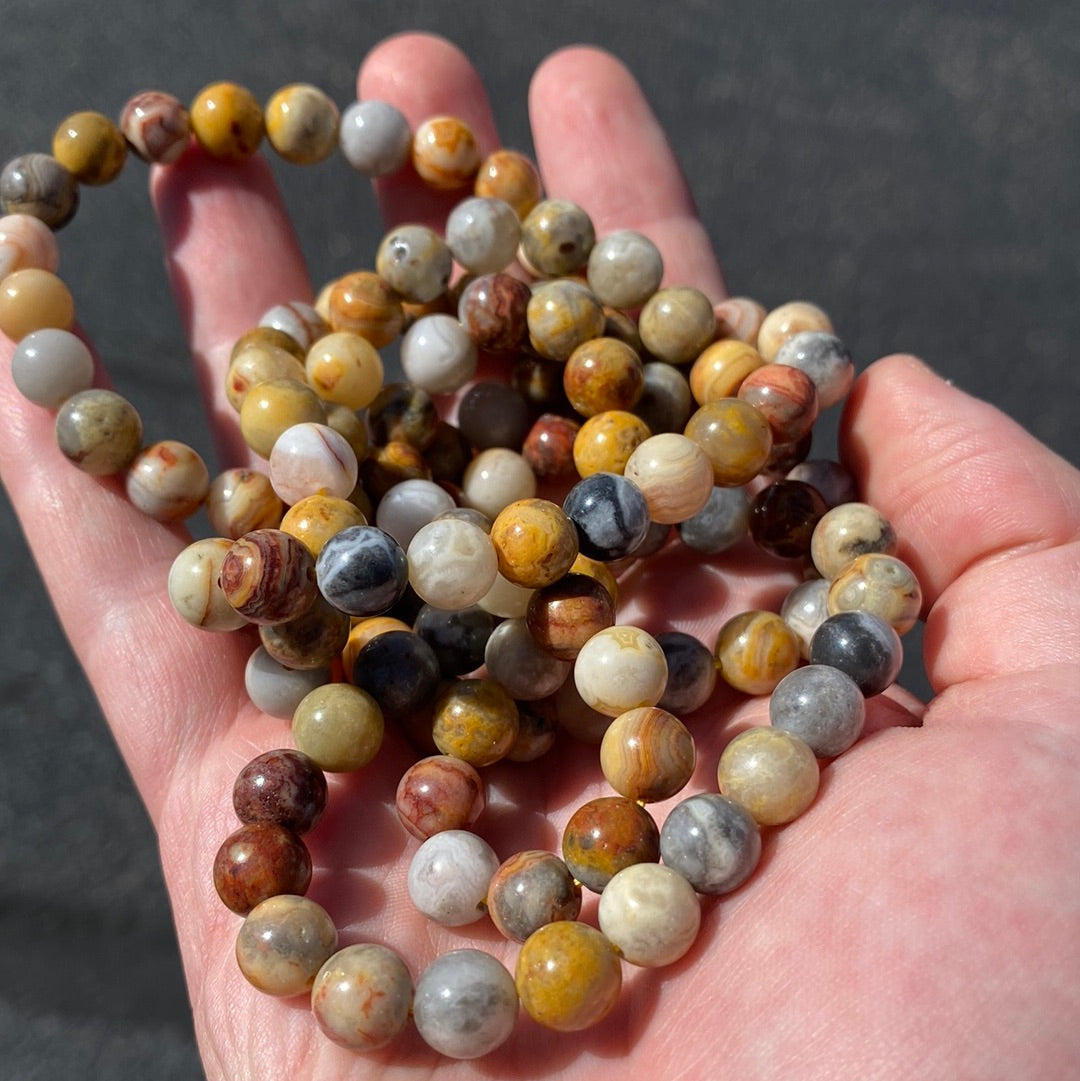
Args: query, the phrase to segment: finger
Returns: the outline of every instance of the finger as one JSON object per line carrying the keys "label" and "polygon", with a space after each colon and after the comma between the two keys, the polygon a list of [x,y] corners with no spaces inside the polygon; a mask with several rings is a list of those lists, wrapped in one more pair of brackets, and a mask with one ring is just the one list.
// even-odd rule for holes
{"label": "finger", "polygon": [[619,61],[600,49],[578,46],[555,53],[538,68],[530,87],[529,107],[536,153],[548,193],[579,203],[592,217],[598,237],[617,229],[634,229],[646,235],[660,248],[665,260],[665,283],[697,286],[716,303],[728,294],[708,237],[698,218],[687,183],[663,131],[635,79]]}
{"label": "finger", "polygon": [[936,690],[967,680],[1080,661],[1080,474],[1005,415],[949,385],[912,357],[896,356],[877,362],[855,383],[841,429],[842,453],[859,478],[866,499],[891,519],[900,539],[900,554],[919,575],[928,614],[924,643],[928,675]]}
{"label": "finger", "polygon": [[[401,110],[413,129],[434,115],[454,115],[465,121],[474,133],[482,157],[499,147],[499,140],[487,95],[479,75],[467,57],[454,44],[433,34],[407,33],[384,40],[365,58],[358,76],[358,98],[384,100]],[[450,209],[472,191],[436,192],[426,186],[410,166],[395,176],[374,182],[384,220],[389,225],[407,221],[425,224],[441,233]]]}

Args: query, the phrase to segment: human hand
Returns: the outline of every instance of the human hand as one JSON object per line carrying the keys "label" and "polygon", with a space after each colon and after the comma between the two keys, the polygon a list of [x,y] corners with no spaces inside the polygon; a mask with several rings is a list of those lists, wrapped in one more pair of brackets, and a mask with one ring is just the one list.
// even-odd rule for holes
{"label": "human hand", "polygon": [[[604,1024],[583,1034],[554,1037],[524,1019],[510,1042],[480,1065],[501,1077],[590,1075],[611,1057],[630,1075],[783,1077],[911,1075],[915,1061],[935,1077],[1063,1076],[1075,1041],[1076,910],[1069,900],[1078,865],[1065,828],[1075,815],[1075,737],[1068,728],[1078,695],[1077,474],[999,414],[952,389],[907,357],[874,365],[857,384],[844,418],[843,448],[865,497],[892,520],[926,593],[926,667],[938,695],[915,730],[922,708],[900,695],[873,700],[868,737],[825,771],[821,795],[807,814],[767,840],[762,869],[739,893],[709,907],[698,944],[671,970],[629,972],[619,1005]],[[209,1077],[471,1076],[478,1066],[447,1062],[408,1036],[377,1055],[361,1059],[324,1040],[301,1000],[263,999],[242,980],[232,955],[238,922],[217,900],[208,871],[219,842],[235,827],[229,800],[234,775],[252,756],[289,740],[280,722],[258,714],[244,699],[242,672],[250,640],[198,634],[177,621],[164,595],[164,576],[185,538],[133,511],[116,484],[89,479],[62,462],[53,445],[52,418],[18,399],[5,376],[2,389],[9,428],[0,435],[2,473],[59,612],[158,829],[203,1054]],[[671,282],[690,282],[719,299],[723,281],[662,135],[629,77],[609,57],[577,49],[551,58],[535,79],[531,103],[535,143],[548,191],[583,203],[602,232],[637,227],[662,246]],[[180,167],[155,174],[154,193],[196,363],[231,464],[240,458],[234,415],[221,394],[228,347],[272,302],[311,295],[297,248],[262,165],[218,166],[193,153]],[[310,896],[330,910],[345,942],[374,939],[399,949],[415,972],[449,947],[479,944],[512,965],[513,952],[488,930],[435,928],[413,912],[403,885],[413,846],[395,822],[393,792],[410,752],[391,735],[375,763],[357,776],[333,778],[329,813],[309,839],[316,870]],[[492,766],[493,812],[477,825],[502,857],[524,847],[556,847],[565,819],[584,800],[605,791],[590,749],[569,745],[535,768]],[[477,77],[456,52],[431,39],[397,38],[374,51],[361,72],[361,96],[391,99],[415,122],[435,112],[458,113],[472,123],[486,149],[499,142]],[[624,609],[637,617],[708,594],[713,603],[681,625],[707,640],[731,613],[778,599],[786,578],[755,559],[669,561],[670,577],[652,571]],[[764,718],[764,704],[721,690],[691,724],[701,763],[692,788],[711,788],[718,750],[735,730]],[[447,206],[405,181],[380,184],[387,219],[440,222]],[[64,509],[74,505],[95,528],[72,537]]]}

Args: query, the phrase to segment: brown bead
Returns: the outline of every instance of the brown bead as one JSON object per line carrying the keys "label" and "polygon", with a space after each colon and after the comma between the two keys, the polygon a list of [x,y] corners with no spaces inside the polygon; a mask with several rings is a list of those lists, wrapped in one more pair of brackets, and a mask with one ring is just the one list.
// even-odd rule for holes
{"label": "brown bead", "polygon": [[572,419],[551,413],[544,413],[536,420],[522,444],[522,453],[538,479],[545,479],[572,476],[575,470],[574,453],[575,440],[580,430],[580,424]]}
{"label": "brown bead", "polygon": [[387,444],[393,442],[405,442],[422,451],[430,444],[436,433],[439,423],[437,408],[432,398],[427,392],[408,383],[391,383],[383,387],[368,406],[368,423],[373,441],[378,444]]}
{"label": "brown bead", "polygon": [[120,128],[134,152],[144,161],[167,164],[176,162],[189,145],[191,130],[188,110],[176,97],[160,91],[144,91],[135,95],[125,104],[120,119]]}
{"label": "brown bead", "polygon": [[284,622],[260,626],[259,635],[262,646],[270,656],[281,664],[292,669],[311,670],[328,666],[340,656],[347,643],[349,632],[349,616],[328,603],[321,595],[317,595],[312,604],[305,612]]}
{"label": "brown bead", "polygon": [[397,786],[396,809],[399,820],[409,834],[422,841],[442,831],[469,829],[483,811],[486,801],[484,784],[474,767],[460,758],[440,754],[424,758],[407,769]]}
{"label": "brown bead", "polygon": [[614,625],[615,608],[613,599],[601,582],[589,575],[568,573],[555,582],[537,590],[530,599],[526,615],[526,624],[531,635],[543,649],[564,660],[573,660],[587,640],[600,630]]}
{"label": "brown bead", "polygon": [[301,896],[282,895],[268,898],[253,909],[238,933],[235,952],[238,965],[245,978],[257,989],[267,994],[284,997],[303,994],[310,990],[320,969],[337,947],[337,933],[329,914],[319,905]]}
{"label": "brown bead", "polygon": [[223,562],[220,577],[221,586],[230,604],[252,622],[263,624],[283,623],[302,615],[314,603],[317,593],[313,557],[299,540],[277,529],[261,529],[250,532],[234,542]]}
{"label": "brown bead", "polygon": [[303,895],[307,891],[311,877],[311,859],[305,844],[294,832],[272,822],[257,822],[244,825],[225,840],[218,851],[213,867],[214,885],[221,900],[232,911],[240,915],[246,915],[263,900],[282,894]]}
{"label": "brown bead", "polygon": [[801,558],[809,555],[812,535],[817,523],[827,510],[825,500],[817,490],[805,482],[785,480],[775,482],[759,492],[751,502],[749,530],[754,541],[762,550],[783,558]]}
{"label": "brown bead", "polygon": [[527,310],[531,292],[527,284],[507,273],[494,273],[474,278],[466,285],[461,293],[457,309],[458,318],[478,348],[489,352],[502,353],[518,350],[524,342],[527,334]]}
{"label": "brown bead", "polygon": [[685,428],[685,434],[703,449],[712,464],[715,484],[728,487],[745,484],[754,479],[766,464],[772,445],[771,431],[766,420],[754,407],[736,398],[724,398],[703,404],[691,417]]}
{"label": "brown bead", "polygon": [[751,372],[740,385],[737,396],[757,408],[766,419],[772,431],[774,443],[781,444],[796,442],[808,434],[817,418],[819,407],[817,389],[812,379],[803,371],[790,365],[767,364]]}
{"label": "brown bead", "polygon": [[504,937],[522,943],[540,927],[557,920],[575,920],[580,913],[582,897],[580,884],[576,883],[565,863],[551,852],[527,850],[515,854],[502,863],[491,879],[487,897],[487,911],[495,926]]}
{"label": "brown bead", "polygon": [[316,825],[325,810],[328,794],[325,776],[305,754],[291,749],[278,749],[263,753],[248,763],[238,775],[233,787],[233,807],[242,823],[271,822],[299,834],[306,833]]}
{"label": "brown bead", "polygon": [[563,858],[574,877],[586,887],[599,893],[619,870],[632,864],[659,861],[659,829],[651,816],[641,805],[623,796],[596,798],[584,804],[574,812],[566,826],[562,841]]}
{"label": "brown bead", "polygon": [[405,319],[400,296],[372,271],[358,271],[343,276],[331,287],[327,303],[329,323],[334,331],[351,331],[361,335],[377,348],[382,348],[396,339],[403,330]]}
{"label": "brown bead", "polygon": [[0,204],[6,214],[26,214],[37,218],[54,230],[60,229],[72,219],[79,207],[79,186],[74,177],[52,156],[40,153],[27,153],[8,161],[0,174]]}
{"label": "brown bead", "polygon": [[484,159],[478,170],[474,185],[474,193],[480,197],[498,198],[512,206],[520,219],[524,219],[542,198],[543,190],[539,172],[531,160],[521,152],[500,148]]}
{"label": "brown bead", "polygon": [[273,489],[268,476],[263,472],[241,468],[225,470],[212,481],[207,498],[207,511],[211,524],[219,535],[235,540],[249,531],[260,528],[278,528],[284,511],[284,505]]}
{"label": "brown bead", "polygon": [[631,410],[641,397],[645,382],[643,365],[637,353],[629,346],[615,338],[598,337],[579,346],[573,351],[566,362],[563,378],[564,389],[573,408],[586,418],[607,410]]}
{"label": "brown bead", "polygon": [[639,707],[625,712],[614,719],[603,737],[600,754],[601,767],[608,782],[622,796],[647,803],[666,799],[680,791],[687,783],[694,770],[696,755],[693,738],[679,719],[666,710],[656,707]]}

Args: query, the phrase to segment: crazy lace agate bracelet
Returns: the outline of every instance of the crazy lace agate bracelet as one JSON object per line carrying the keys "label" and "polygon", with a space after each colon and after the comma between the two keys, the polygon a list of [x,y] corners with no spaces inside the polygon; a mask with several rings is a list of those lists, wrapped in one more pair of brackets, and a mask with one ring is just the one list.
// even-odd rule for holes
{"label": "crazy lace agate bracelet", "polygon": [[[187,108],[157,91],[132,98],[117,128],[99,114],[76,114],[58,128],[53,156],[23,155],[0,177],[0,329],[16,341],[13,378],[28,400],[55,410],[62,452],[91,475],[123,474],[131,501],[161,521],[182,520],[204,506],[217,536],[194,542],[173,564],[167,588],[185,621],[215,632],[257,626],[260,642],[247,667],[247,690],[260,710],[291,720],[295,747],[269,750],[243,768],[232,796],[241,826],[218,849],[214,883],[225,905],[243,917],[236,958],[250,983],[273,996],[307,995],[328,1038],[363,1052],[386,1046],[413,1019],[422,1038],[443,1055],[469,1059],[495,1050],[513,1031],[520,1010],[559,1032],[593,1026],[617,1005],[624,963],[656,968],[684,957],[699,931],[701,895],[728,894],[748,880],[761,856],[761,831],[794,820],[816,797],[820,763],[846,751],[862,733],[866,699],[891,685],[922,598],[887,520],[857,499],[850,477],[837,463],[807,460],[813,421],[847,392],[854,366],[821,309],[798,301],[769,311],[743,297],[715,305],[691,287],[664,287],[661,254],[643,235],[624,230],[599,239],[584,208],[543,196],[535,166],[523,155],[499,150],[483,162],[463,122],[437,116],[414,131],[386,102],[357,102],[343,114],[315,87],[287,86],[262,109],[244,88],[215,83]],[[390,230],[369,269],[335,279],[312,306],[285,298],[235,348],[226,383],[245,439],[269,470],[228,469],[214,480],[191,447],[169,440],[144,448],[139,414],[117,393],[94,388],[91,353],[71,332],[75,306],[58,276],[53,234],[77,208],[79,188],[117,175],[129,147],[149,162],[176,163],[194,136],[210,155],[242,161],[265,134],[287,161],[319,162],[337,147],[362,174],[383,177],[408,167],[441,191],[474,186],[440,234],[416,225]],[[331,915],[307,897],[312,861],[302,837],[317,826],[329,799],[325,773],[363,769],[378,755],[387,722],[402,728],[418,756],[397,787],[396,814],[416,845],[408,892],[425,917],[452,927],[489,917],[502,935],[521,944],[513,977],[492,955],[469,947],[443,954],[416,979],[396,952],[374,942],[340,946]],[[749,536],[766,557],[807,571],[779,612],[739,612],[722,625],[714,650],[681,631],[649,632],[617,622],[618,584],[652,554],[676,544],[715,562]],[[539,761],[558,738],[599,745],[600,767],[614,794],[585,802],[565,823],[560,854],[529,849],[501,859],[473,829],[484,824],[486,766]],[[745,694],[770,694],[770,724],[730,739],[717,764],[717,790],[683,798],[659,825],[647,808],[684,790],[697,764],[693,735],[681,718],[707,706],[719,677]],[[400,336],[405,383],[385,385],[380,350]],[[596,926],[580,921],[583,888],[600,895]],[[442,419],[437,396],[460,391],[454,426]],[[538,496],[538,483],[567,490],[561,504]],[[473,382],[481,362],[505,377]]]}

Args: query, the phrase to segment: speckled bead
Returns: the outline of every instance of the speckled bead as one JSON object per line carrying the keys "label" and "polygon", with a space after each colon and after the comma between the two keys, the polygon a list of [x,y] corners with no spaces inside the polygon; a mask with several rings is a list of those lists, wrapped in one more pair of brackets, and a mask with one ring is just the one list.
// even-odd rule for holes
{"label": "speckled bead", "polygon": [[411,836],[423,840],[446,830],[467,830],[477,821],[486,804],[485,788],[480,776],[472,765],[460,758],[441,754],[423,758],[408,768],[401,778],[396,790],[395,807],[399,821]]}
{"label": "speckled bead", "polygon": [[143,449],[128,467],[125,482],[126,495],[134,506],[156,520],[168,522],[186,519],[200,509],[208,494],[210,482],[209,472],[203,458],[187,444],[174,440],[164,440]]}
{"label": "speckled bead", "polygon": [[564,1032],[578,1031],[599,1023],[616,1006],[622,983],[621,965],[616,950],[600,931],[586,924],[575,921],[559,921],[540,928],[523,944],[517,959],[515,981],[522,1006],[532,1019],[548,1028]]}
{"label": "speckled bead", "polygon": [[650,297],[641,310],[638,326],[644,348],[655,358],[675,365],[693,362],[714,338],[716,324],[712,305],[708,298],[697,289],[687,286],[674,286],[659,290]]}
{"label": "speckled bead", "polygon": [[601,303],[620,309],[634,309],[644,304],[658,289],[663,275],[663,259],[656,245],[642,234],[632,230],[619,230],[603,237],[592,246],[587,263],[587,279],[590,287]]}
{"label": "speckled bead", "polygon": [[265,131],[263,110],[258,101],[249,90],[232,82],[220,82],[206,86],[197,94],[190,107],[190,124],[197,141],[210,156],[227,161],[238,162],[246,160],[257,150]]}
{"label": "speckled bead", "polygon": [[493,679],[472,678],[456,680],[446,685],[433,705],[432,738],[439,751],[479,768],[489,765],[506,756],[516,737],[519,723],[517,705],[505,688]]}
{"label": "speckled bead", "polygon": [[540,927],[558,920],[576,920],[581,910],[581,886],[574,879],[565,863],[551,852],[528,850],[517,853],[502,863],[491,878],[486,901],[488,914],[501,934],[512,941],[523,942]]}
{"label": "speckled bead", "polygon": [[284,720],[291,720],[299,703],[308,692],[330,681],[330,672],[328,668],[301,670],[288,668],[277,661],[260,645],[250,655],[245,668],[245,689],[253,705],[260,711]]}
{"label": "speckled bead", "polygon": [[65,457],[83,471],[93,475],[111,475],[125,470],[140,449],[142,437],[142,422],[135,408],[124,398],[112,391],[101,389],[90,389],[73,395],[58,410],[55,427],[58,446]]}
{"label": "speckled bead", "polygon": [[233,808],[242,823],[270,821],[299,834],[307,833],[318,823],[326,807],[328,792],[325,776],[306,755],[291,749],[277,749],[260,754],[245,765],[236,778],[233,789]]}
{"label": "speckled bead", "polygon": [[659,707],[679,717],[700,708],[711,698],[718,676],[715,662],[711,651],[696,638],[684,632],[673,631],[657,634],[656,639],[664,654],[668,670],[668,676],[663,696],[658,703]]}
{"label": "speckled bead", "polygon": [[317,973],[311,993],[312,1012],[321,1030],[332,1041],[357,1052],[368,1053],[386,1046],[402,1032],[408,1021],[413,999],[413,982],[407,966],[394,951],[376,944],[365,943],[346,947],[331,956]]}
{"label": "speckled bead", "polygon": [[779,681],[796,667],[800,658],[798,639],[789,626],[774,612],[751,610],[737,615],[728,620],[719,631],[714,652],[721,677],[731,686],[747,694],[758,695],[770,693]]}
{"label": "speckled bead", "polygon": [[708,345],[694,361],[690,369],[688,379],[693,398],[699,405],[725,398],[736,397],[744,380],[765,365],[765,360],[750,343],[736,339],[725,338]]}
{"label": "speckled bead", "polygon": [[213,877],[215,888],[222,902],[232,911],[245,916],[262,901],[280,894],[302,895],[306,892],[311,878],[311,859],[305,844],[294,832],[272,822],[261,821],[244,825],[229,836],[221,845],[214,860]]}
{"label": "speckled bead", "polygon": [[896,551],[897,537],[891,524],[879,511],[865,503],[851,502],[832,508],[820,519],[814,530],[811,543],[811,557],[817,570],[824,578],[833,579],[856,557],[872,552],[892,555]]}
{"label": "speckled bead", "polygon": [[522,455],[540,480],[570,477],[575,476],[575,466],[573,450],[581,425],[576,420],[551,413],[544,413],[533,423],[522,444]]}
{"label": "speckled bead", "polygon": [[577,528],[579,550],[589,558],[602,561],[617,560],[633,553],[644,540],[650,525],[650,507],[643,492],[633,481],[618,473],[598,472],[585,477],[570,490],[563,503],[563,510]]}
{"label": "speckled bead", "polygon": [[410,864],[408,875],[408,889],[410,898],[419,911],[434,922],[450,927],[462,926],[475,922],[484,915],[484,904],[491,878],[499,866],[499,861],[490,845],[475,834],[460,830],[449,830],[436,833],[421,844]]}
{"label": "speckled bead", "polygon": [[717,324],[717,337],[723,339],[738,339],[752,344],[756,342],[760,327],[766,314],[766,309],[759,302],[747,297],[730,297],[716,304],[714,308]]}
{"label": "speckled bead", "polygon": [[347,772],[363,768],[374,758],[381,746],[384,732],[384,720],[378,705],[368,693],[357,687],[344,683],[331,683],[312,689],[299,703],[292,719],[292,732],[297,749],[309,757],[318,768],[327,772]]}
{"label": "speckled bead", "polygon": [[136,155],[146,162],[164,164],[174,164],[189,146],[191,132],[189,113],[185,105],[172,95],[159,91],[150,90],[135,94],[123,107],[119,126],[129,145]]}
{"label": "speckled bead", "polygon": [[233,542],[222,564],[220,579],[222,589],[230,604],[248,620],[260,624],[282,623],[300,616],[314,603],[317,593],[313,571],[314,561],[307,549],[295,538],[277,529],[258,529],[250,532]]}
{"label": "speckled bead", "polygon": [[728,550],[744,538],[749,531],[751,502],[746,487],[724,487],[714,486],[703,508],[694,515],[678,525],[679,536],[683,543],[696,551],[713,554]]}
{"label": "speckled bead", "polygon": [[11,372],[13,381],[23,397],[37,405],[56,410],[70,397],[91,387],[94,374],[93,357],[85,343],[69,331],[55,328],[44,328],[22,337],[11,358]]}
{"label": "speckled bead", "polygon": [[715,470],[708,454],[693,438],[675,433],[661,433],[646,440],[633,451],[624,467],[624,476],[640,489],[647,503],[651,521],[662,524],[675,524],[691,517],[704,507],[713,489]]}
{"label": "speckled bead", "polygon": [[167,592],[174,609],[185,621],[194,626],[213,631],[231,631],[245,625],[247,620],[230,605],[218,582],[222,561],[232,545],[228,538],[212,537],[196,541],[186,547],[174,560],[170,567],[167,584]]}
{"label": "speckled bead", "polygon": [[485,1055],[501,1045],[511,1035],[517,1020],[519,1005],[514,979],[502,964],[490,955],[478,950],[465,948],[451,951],[436,958],[421,975],[416,985],[413,1002],[413,1020],[422,1039],[438,1053],[453,1059],[470,1060]]}
{"label": "speckled bead", "polygon": [[743,805],[761,826],[780,825],[793,820],[807,809],[816,795],[819,782],[819,768],[813,752],[801,739],[782,730],[768,727],[751,727],[740,733],[725,747],[718,764],[718,782],[721,793]]}
{"label": "speckled bead", "polygon": [[353,526],[341,531],[328,540],[320,553],[315,566],[319,589],[330,603],[351,615],[360,616],[377,615],[388,610],[400,597],[407,583],[408,569],[405,554],[398,543],[388,534],[374,526]]}
{"label": "speckled bead", "polygon": [[878,616],[866,611],[848,611],[833,615],[826,619],[814,634],[810,644],[809,659],[812,664],[824,664],[840,669],[853,679],[864,695],[868,697],[882,692],[896,680],[902,664],[903,650],[899,636],[891,626]]}
{"label": "speckled bead", "polygon": [[647,803],[660,801],[675,794],[685,786],[693,772],[696,760],[696,753],[693,738],[679,719],[664,709],[647,706],[628,710],[615,718],[604,734],[600,751],[600,764],[605,777],[613,789],[627,798]]}
{"label": "speckled bead", "polygon": [[455,190],[472,184],[480,164],[480,154],[473,130],[461,118],[450,116],[433,116],[424,121],[417,127],[413,136],[411,152],[413,168],[428,187],[443,191]]}
{"label": "speckled bead", "polygon": [[441,675],[437,658],[428,643],[413,632],[390,630],[373,638],[358,652],[351,676],[357,687],[366,690],[378,703],[383,713],[393,719],[406,717],[430,706],[438,688]]}
{"label": "speckled bead", "polygon": [[772,433],[765,418],[752,406],[736,398],[725,398],[711,401],[702,406],[692,415],[685,428],[685,435],[701,448],[710,463],[715,485],[734,486],[750,483],[765,466],[772,448]]}
{"label": "speckled bead", "polygon": [[65,283],[53,273],[38,268],[28,267],[9,274],[0,284],[0,332],[15,342],[38,330],[49,328],[68,330],[73,326],[75,315],[74,300]]}
{"label": "speckled bead", "polygon": [[273,490],[268,476],[264,473],[246,468],[234,468],[222,472],[211,482],[206,501],[207,512],[212,526],[221,535],[235,540],[247,532],[261,528],[277,528],[281,523],[285,505]]}
{"label": "speckled bead", "polygon": [[576,412],[585,417],[590,417],[607,410],[630,410],[638,403],[644,388],[644,369],[638,354],[628,345],[616,338],[598,337],[577,346],[567,359],[563,374],[563,386],[568,400]]}
{"label": "speckled bead", "polygon": [[56,273],[59,265],[59,247],[53,231],[40,219],[25,213],[11,213],[0,218],[0,281],[16,270],[33,267]]}
{"label": "speckled bead", "polygon": [[405,166],[410,159],[412,144],[412,133],[406,118],[394,105],[373,99],[355,102],[345,109],[340,121],[340,145],[343,156],[352,167],[363,175],[372,178],[391,175]]}
{"label": "speckled bead", "polygon": [[514,150],[498,149],[486,157],[481,163],[474,182],[474,192],[477,196],[501,199],[513,208],[519,219],[524,219],[541,199],[543,191],[541,178],[535,164],[525,155]]}
{"label": "speckled bead", "polygon": [[329,914],[318,904],[299,896],[283,895],[269,898],[253,909],[240,929],[236,944],[236,958],[242,973],[251,984],[264,993],[281,997],[303,994],[310,990],[320,968],[337,948],[337,933]]}
{"label": "speckled bead", "polygon": [[510,618],[503,621],[492,633],[485,646],[485,662],[489,676],[502,685],[513,698],[519,700],[535,700],[555,693],[570,674],[571,665],[543,649],[530,633],[524,618]]}
{"label": "speckled bead", "polygon": [[667,677],[667,666],[663,652],[653,637],[637,627],[618,625],[598,632],[582,647],[574,666],[574,680],[583,700],[595,710],[613,717],[638,707],[655,705],[663,695]]}
{"label": "speckled bead", "polygon": [[497,556],[499,572],[510,581],[534,590],[550,584],[566,574],[578,553],[578,537],[574,524],[559,506],[547,500],[533,498],[513,502],[499,512],[492,524],[490,540]]}
{"label": "speckled bead", "polygon": [[6,214],[25,214],[35,217],[54,230],[60,229],[72,219],[79,206],[79,189],[76,179],[52,156],[40,153],[27,153],[10,160],[0,173],[0,204]]}
{"label": "speckled bead", "polygon": [[[766,361],[773,361],[780,347],[786,340],[803,331],[822,331],[831,334],[834,329],[828,315],[820,308],[807,301],[796,300],[783,304],[767,313],[762,321],[757,338],[757,347]],[[821,408],[828,408],[822,401]]]}
{"label": "speckled bead", "polygon": [[328,298],[328,321],[334,331],[350,331],[358,334],[367,340],[377,349],[385,347],[397,338],[404,326],[405,318],[400,295],[376,273],[369,271],[356,271],[343,276],[332,285]]}
{"label": "speckled bead", "polygon": [[810,664],[797,669],[781,680],[770,697],[769,712],[771,726],[797,736],[805,742],[819,759],[835,757],[850,748],[861,735],[865,719],[865,699],[857,684],[840,669],[818,664]]}
{"label": "speckled bead", "polygon": [[802,558],[809,555],[812,535],[818,522],[827,510],[825,500],[817,490],[810,485],[799,481],[783,480],[774,482],[759,492],[751,502],[749,514],[749,531],[758,547],[772,555],[783,558]]}
{"label": "speckled bead", "polygon": [[438,427],[439,421],[436,405],[427,391],[404,382],[388,383],[381,389],[368,407],[367,422],[374,441],[383,445],[395,442],[405,442],[422,451],[432,442]]}
{"label": "speckled bead", "polygon": [[852,610],[868,611],[880,617],[902,636],[917,623],[922,604],[922,592],[915,574],[907,564],[893,556],[882,553],[867,553],[857,557],[840,572],[829,587],[827,601],[829,615]]}
{"label": "speckled bead", "polygon": [[349,617],[331,605],[320,595],[316,595],[314,603],[300,615],[274,624],[259,625],[259,637],[263,647],[271,657],[279,663],[295,669],[324,669],[334,663],[346,644],[349,632]]}
{"label": "speckled bead", "polygon": [[529,213],[522,223],[519,257],[525,267],[536,276],[553,278],[571,274],[585,267],[595,240],[595,231],[589,215],[577,204],[565,199],[547,199],[538,203]]}
{"label": "speckled bead", "polygon": [[339,113],[336,105],[323,91],[309,84],[291,84],[276,91],[266,104],[265,121],[267,138],[277,153],[286,160],[295,164],[313,164],[324,160],[337,148],[339,140]]}
{"label": "speckled bead", "polygon": [[756,868],[761,854],[761,834],[754,818],[740,803],[725,796],[712,793],[699,793],[679,802],[669,813],[660,832],[660,851],[664,864],[684,877],[698,893],[714,895],[730,892],[746,881]]}
{"label": "speckled bead", "polygon": [[807,660],[809,653],[809,645],[815,631],[828,616],[827,600],[830,583],[828,579],[814,578],[800,583],[791,590],[782,603],[780,613],[781,617],[797,635],[800,645],[800,655]]}
{"label": "speckled bead", "polygon": [[815,385],[820,408],[825,409],[841,401],[850,388],[854,379],[854,365],[850,353],[840,339],[831,334],[820,331],[802,331],[785,340],[775,354],[774,363],[781,366],[791,366],[804,372]]}
{"label": "speckled bead", "polygon": [[574,439],[573,448],[573,463],[580,477],[584,478],[600,472],[622,474],[626,464],[634,450],[653,434],[646,422],[634,413],[621,409],[608,409],[593,414],[584,422]]}
{"label": "speckled bead", "polygon": [[700,903],[693,887],[677,872],[661,864],[643,863],[624,868],[613,877],[601,896],[597,914],[601,931],[628,963],[643,967],[659,967],[674,963],[686,954],[696,940],[701,920]]}
{"label": "speckled bead", "polygon": [[605,316],[601,304],[585,286],[575,280],[561,278],[541,283],[535,288],[527,306],[527,324],[530,343],[540,356],[549,360],[566,361],[578,346],[602,335],[605,327]]}
{"label": "speckled bead", "polygon": [[492,520],[508,505],[517,500],[535,497],[537,484],[535,475],[522,455],[508,448],[495,447],[479,452],[465,469],[462,484],[462,504],[480,511]]}
{"label": "speckled bead", "polygon": [[382,240],[376,254],[376,272],[388,285],[406,300],[418,303],[427,303],[445,293],[451,276],[453,262],[450,250],[440,236],[428,227],[416,224],[404,224],[390,231]]}
{"label": "speckled bead", "polygon": [[120,172],[126,159],[127,147],[123,134],[109,118],[95,111],[84,111],[68,115],[58,126],[53,136],[52,153],[56,160],[75,177],[79,183],[94,186],[106,184],[114,179]]}
{"label": "speckled bead", "polygon": [[541,648],[562,660],[574,660],[586,642],[596,633],[614,624],[615,604],[607,589],[598,579],[582,574],[568,573],[556,581],[537,590],[530,599],[525,619],[530,634]]}

